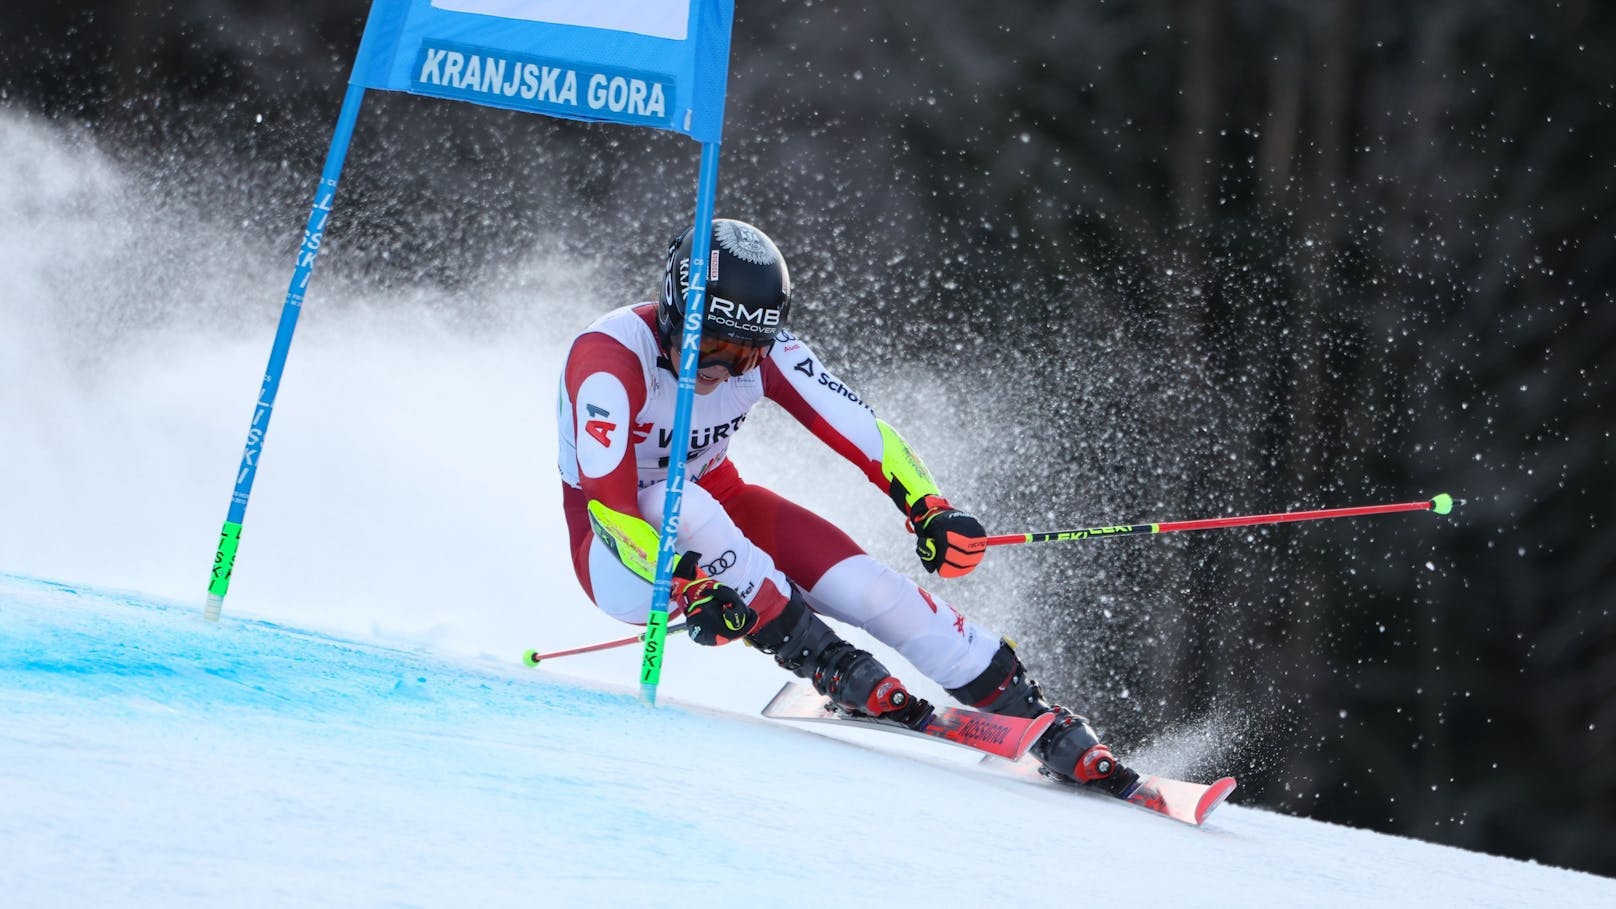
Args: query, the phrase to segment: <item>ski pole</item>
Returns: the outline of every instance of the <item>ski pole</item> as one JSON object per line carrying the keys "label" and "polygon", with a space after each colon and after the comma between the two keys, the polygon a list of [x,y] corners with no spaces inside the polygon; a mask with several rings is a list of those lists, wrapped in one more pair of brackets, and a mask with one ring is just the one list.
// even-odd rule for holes
{"label": "ski pole", "polygon": [[1444,492],[1426,501],[1262,515],[1230,517],[1186,521],[1094,527],[1090,528],[992,536],[986,537],[986,546],[1090,539],[1134,535],[1147,535],[1183,531],[1360,516],[1410,511],[1431,511],[1444,515],[1452,512],[1453,498]]}
{"label": "ski pole", "polygon": [[[547,659],[612,649],[645,641],[645,632],[632,637],[547,653],[542,653],[532,649],[526,651],[523,658],[524,664],[531,667],[537,667],[543,660]],[[667,626],[665,631],[676,631],[685,627],[686,623],[681,621]]]}

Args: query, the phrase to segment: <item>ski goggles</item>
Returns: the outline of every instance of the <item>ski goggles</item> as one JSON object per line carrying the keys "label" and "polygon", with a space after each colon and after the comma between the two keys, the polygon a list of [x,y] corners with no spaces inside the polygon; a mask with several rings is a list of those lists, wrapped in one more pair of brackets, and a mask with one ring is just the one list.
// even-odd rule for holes
{"label": "ski goggles", "polygon": [[732,375],[738,376],[759,366],[772,348],[773,340],[761,345],[747,344],[731,340],[704,336],[701,343],[698,361],[698,370],[720,365],[725,366]]}

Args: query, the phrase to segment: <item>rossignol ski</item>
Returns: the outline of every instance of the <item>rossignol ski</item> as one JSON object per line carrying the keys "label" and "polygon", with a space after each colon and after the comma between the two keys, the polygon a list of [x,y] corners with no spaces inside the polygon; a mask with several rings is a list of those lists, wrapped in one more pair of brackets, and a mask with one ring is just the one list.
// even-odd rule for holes
{"label": "rossignol ski", "polygon": [[[847,712],[803,682],[788,682],[761,712],[764,716],[784,720],[852,725],[942,741],[980,753],[983,764],[995,772],[1112,798],[1109,793],[1049,774],[1027,752],[1053,722],[1053,712],[1031,719],[997,715],[963,708],[934,706],[932,716],[917,730],[895,722]],[[1122,799],[1130,804],[1191,825],[1201,826],[1211,812],[1225,801],[1238,785],[1233,777],[1225,777],[1207,785],[1141,772],[1138,784]]]}
{"label": "rossignol ski", "polygon": [[803,682],[788,682],[762,711],[763,716],[798,721],[852,724],[939,740],[1009,761],[1022,757],[1054,720],[1053,713],[1031,719],[996,715],[962,708],[934,706],[932,714],[920,728],[912,728],[893,722],[846,712]]}
{"label": "rossignol ski", "polygon": [[[1201,826],[1206,819],[1238,787],[1234,777],[1223,777],[1209,784],[1202,784],[1138,771],[1139,783],[1122,800],[1136,806],[1191,825]],[[1032,780],[1044,780],[1050,784],[1096,796],[1113,797],[1109,794],[1081,783],[1053,776],[1029,756],[1012,762],[984,757],[982,764],[995,772]]]}

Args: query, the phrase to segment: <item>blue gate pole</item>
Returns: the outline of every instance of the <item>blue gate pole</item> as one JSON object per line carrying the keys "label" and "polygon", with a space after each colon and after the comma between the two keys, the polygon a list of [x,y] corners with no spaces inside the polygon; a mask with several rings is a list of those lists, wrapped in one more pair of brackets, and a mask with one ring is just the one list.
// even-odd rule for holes
{"label": "blue gate pole", "polygon": [[206,620],[218,622],[230,581],[246,509],[280,381],[301,308],[334,203],[335,194],[366,88],[350,81],[339,114],[279,322],[238,471],[234,491],[216,553],[204,613]]}
{"label": "blue gate pole", "polygon": [[703,142],[683,328],[680,342],[677,392],[656,573],[646,631],[641,673],[641,698],[654,706],[661,672],[667,630],[672,571],[678,558],[677,539],[685,480],[695,384],[706,299],[708,257],[710,252],[720,144]]}

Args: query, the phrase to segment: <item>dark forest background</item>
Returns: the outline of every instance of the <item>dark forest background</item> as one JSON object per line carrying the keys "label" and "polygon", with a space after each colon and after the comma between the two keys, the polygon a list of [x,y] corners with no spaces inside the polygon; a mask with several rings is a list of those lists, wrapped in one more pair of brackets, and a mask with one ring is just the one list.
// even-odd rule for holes
{"label": "dark forest background", "polygon": [[[1616,5],[1588,0],[1182,0],[1175,2],[836,3],[739,1],[719,211],[764,225],[792,259],[803,332],[847,363],[846,375],[876,377],[897,361],[953,378],[894,396],[917,445],[964,432],[987,457],[936,466],[948,492],[1001,531],[1415,500],[1450,491],[1461,503],[1449,519],[1420,514],[995,553],[973,592],[1063,698],[1100,716],[1117,742],[1147,752],[1178,736],[1207,736],[1249,803],[1491,852],[1616,875],[1616,494],[1612,480],[1616,262]],[[172,193],[231,213],[291,258],[368,5],[360,0],[101,2],[7,4],[0,14],[0,105],[86,131]],[[697,149],[685,139],[396,96],[368,99],[322,269],[350,269],[382,285],[467,286],[536,243],[579,257],[607,277],[594,312],[652,288],[664,237],[690,219]],[[992,599],[1015,576],[1039,582],[1014,588],[1016,609]]]}

